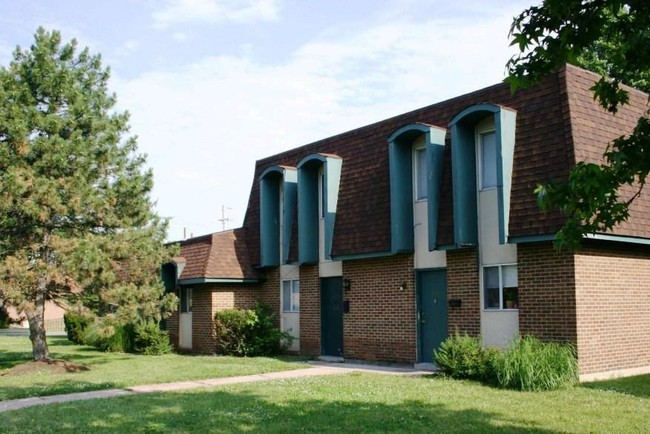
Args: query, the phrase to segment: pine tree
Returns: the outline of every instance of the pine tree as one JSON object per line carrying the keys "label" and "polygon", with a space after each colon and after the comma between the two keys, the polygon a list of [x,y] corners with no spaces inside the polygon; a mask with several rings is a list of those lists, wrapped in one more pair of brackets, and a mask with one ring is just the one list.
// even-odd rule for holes
{"label": "pine tree", "polygon": [[44,307],[47,299],[63,304],[74,294],[94,293],[116,318],[126,321],[141,318],[158,320],[174,306],[175,296],[165,295],[157,270],[170,254],[164,245],[166,223],[155,215],[150,197],[153,181],[152,171],[146,168],[145,156],[138,154],[136,139],[129,135],[128,113],[115,110],[116,96],[108,92],[109,69],[102,66],[100,55],[90,55],[88,49],[78,50],[77,42],[62,43],[60,33],[39,28],[30,49],[17,48],[8,67],[0,68],[0,297],[14,306],[28,318],[34,359],[41,360],[50,358],[44,330]]}

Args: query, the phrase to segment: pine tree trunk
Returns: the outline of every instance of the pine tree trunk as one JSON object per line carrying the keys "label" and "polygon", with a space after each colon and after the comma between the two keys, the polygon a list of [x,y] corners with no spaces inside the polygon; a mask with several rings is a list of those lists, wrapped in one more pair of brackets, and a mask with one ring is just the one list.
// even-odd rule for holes
{"label": "pine tree trunk", "polygon": [[26,311],[26,315],[28,320],[30,332],[30,340],[32,341],[33,359],[36,361],[50,360],[50,354],[46,339],[46,334],[44,321],[45,299],[45,293],[44,289],[38,288],[33,311]]}

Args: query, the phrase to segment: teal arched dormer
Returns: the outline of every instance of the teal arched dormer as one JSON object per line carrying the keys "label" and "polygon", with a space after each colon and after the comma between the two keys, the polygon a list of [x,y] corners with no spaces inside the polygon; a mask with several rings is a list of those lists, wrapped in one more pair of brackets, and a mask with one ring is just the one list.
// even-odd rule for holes
{"label": "teal arched dormer", "polygon": [[428,218],[429,250],[435,250],[437,242],[437,231],[440,202],[440,191],[442,176],[446,129],[421,123],[414,123],[403,126],[389,136],[390,207],[391,213],[391,247],[392,253],[412,253],[414,249],[413,182],[413,142],[421,136],[424,136],[426,160],[428,199]]}
{"label": "teal arched dormer", "polygon": [[297,164],[298,174],[298,243],[299,263],[304,264],[315,264],[319,262],[320,256],[320,238],[319,229],[321,218],[323,222],[323,259],[327,260],[331,259],[331,251],[342,165],[342,161],[340,157],[334,155],[320,153],[308,155]]}
{"label": "teal arched dormer", "polygon": [[476,128],[479,123],[487,117],[492,116],[494,121],[497,159],[497,184],[499,239],[499,244],[507,243],[513,160],[515,142],[516,112],[510,109],[492,104],[476,104],[466,108],[453,117],[450,123],[451,131],[452,168],[454,218],[454,234],[455,244],[457,248],[477,245],[478,241],[477,179]]}
{"label": "teal arched dormer", "polygon": [[288,262],[291,231],[296,204],[297,194],[297,171],[294,167],[280,166],[271,166],[262,172],[259,180],[260,188],[260,264],[264,267],[278,266]]}

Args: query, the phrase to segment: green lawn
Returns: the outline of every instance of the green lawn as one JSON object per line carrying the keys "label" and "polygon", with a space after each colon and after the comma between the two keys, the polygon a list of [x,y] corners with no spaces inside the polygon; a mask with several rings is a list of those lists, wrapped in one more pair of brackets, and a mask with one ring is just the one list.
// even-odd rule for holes
{"label": "green lawn", "polygon": [[[650,375],[595,383],[553,392],[520,392],[496,389],[467,381],[458,381],[436,376],[413,378],[354,373],[340,376],[317,377],[226,386],[219,388],[139,395],[117,398],[55,404],[2,413],[0,420],[0,433],[45,432],[329,432],[404,432],[595,433],[650,433]],[[63,338],[50,338],[52,356],[88,365],[91,371],[71,374],[49,375],[38,373],[16,377],[0,377],[0,399],[74,392],[142,384],[250,374],[295,368],[303,365],[272,359],[238,359],[223,357],[170,355],[153,356],[101,353],[90,348],[71,344]],[[30,346],[27,338],[0,338],[0,372],[30,359]]]}
{"label": "green lawn", "polygon": [[[295,369],[305,365],[271,358],[242,358],[207,356],[196,356],[172,354],[160,356],[149,356],[129,354],[100,352],[90,347],[76,345],[71,343],[64,337],[49,337],[48,341],[52,357],[86,365],[91,369],[87,371],[53,375],[44,371],[26,375],[0,377],[0,400],[68,393],[111,388],[118,388],[137,385],[254,374]],[[31,344],[28,338],[16,337],[0,337],[0,375],[15,365],[31,360]]]}
{"label": "green lawn", "polygon": [[[551,433],[637,433],[650,432],[650,397],[640,397],[613,391],[581,387],[551,392],[520,392],[495,389],[471,382],[434,377],[411,378],[354,373],[340,376],[320,377],[235,385],[210,390],[200,389],[184,392],[150,394],[109,399],[41,406],[2,414],[3,433],[37,432],[252,432],[278,433],[299,432],[375,432],[442,433],[446,432]],[[650,379],[647,375],[642,381],[648,383]]]}

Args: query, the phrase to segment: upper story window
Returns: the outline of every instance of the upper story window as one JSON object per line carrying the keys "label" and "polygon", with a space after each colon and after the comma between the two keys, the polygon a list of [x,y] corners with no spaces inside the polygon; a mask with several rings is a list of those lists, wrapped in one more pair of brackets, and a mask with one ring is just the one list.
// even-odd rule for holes
{"label": "upper story window", "polygon": [[325,187],[326,183],[325,178],[325,174],[322,165],[318,172],[318,186],[319,208],[319,217],[322,221],[325,217],[325,213],[327,208]]}
{"label": "upper story window", "polygon": [[497,158],[496,135],[495,131],[490,131],[488,132],[479,132],[478,137],[479,166],[480,176],[480,190],[494,188],[497,186]]}
{"label": "upper story window", "polygon": [[414,179],[415,201],[421,201],[426,200],[428,197],[427,172],[426,157],[426,149],[422,147],[414,149]]}

